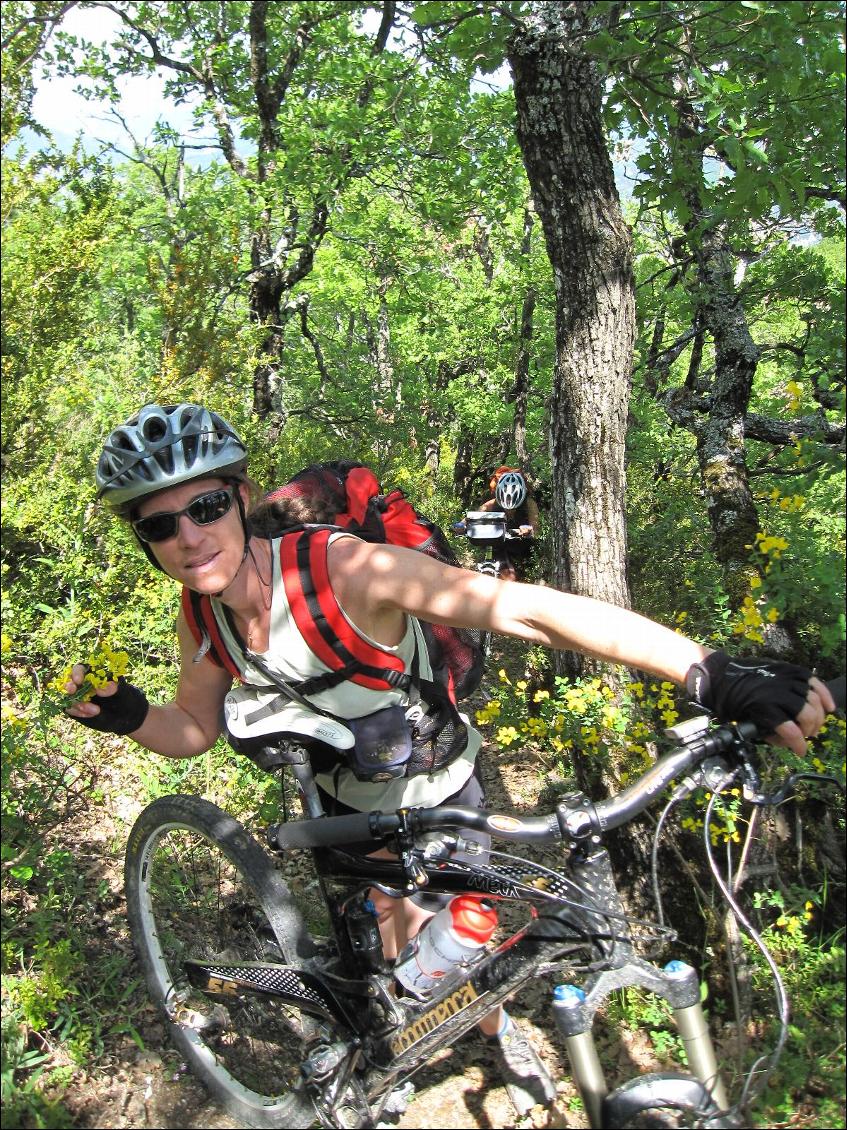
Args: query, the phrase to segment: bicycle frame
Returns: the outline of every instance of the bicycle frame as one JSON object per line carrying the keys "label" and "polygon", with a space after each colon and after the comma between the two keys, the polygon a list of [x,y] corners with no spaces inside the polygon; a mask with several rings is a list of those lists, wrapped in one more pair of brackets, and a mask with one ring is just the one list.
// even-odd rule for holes
{"label": "bicycle frame", "polygon": [[[757,1063],[749,1072],[739,1104],[729,1109],[699,999],[699,979],[692,968],[674,960],[661,969],[636,953],[634,934],[648,932],[651,943],[672,941],[673,930],[625,917],[603,840],[607,832],[626,825],[672,789],[657,827],[654,846],[670,808],[701,787],[713,794],[706,811],[705,846],[714,878],[729,905],[767,958],[767,950],[734,899],[709,850],[708,828],[715,799],[738,781],[748,802],[759,807],[782,803],[803,778],[845,787],[834,775],[793,772],[776,792],[764,792],[755,751],[758,729],[750,721],[720,726],[701,716],[666,731],[680,743],[620,792],[593,803],[581,792],[561,797],[554,811],[536,815],[492,813],[460,804],[325,816],[305,748],[282,739],[251,754],[269,772],[288,766],[298,783],[306,819],[271,827],[266,835],[272,851],[310,850],[336,943],[325,947],[311,935],[299,901],[245,828],[212,803],[193,796],[160,797],[141,814],[129,838],[125,871],[130,922],[151,992],[166,1014],[174,1039],[202,1080],[245,1122],[270,1127],[294,1125],[365,1126],[403,1103],[402,1084],[437,1051],[449,1045],[530,979],[559,972],[586,975],[582,985],[556,985],[551,1006],[592,1126],[626,1126],[663,1109],[706,1126],[737,1128],[749,1105]],[[529,904],[532,918],[478,962],[458,968],[424,1001],[401,995],[383,951],[374,907],[366,898],[374,888],[400,899],[424,888],[447,895],[465,892]],[[689,1073],[641,1074],[608,1091],[591,1032],[598,1010],[611,991],[636,985],[670,1002],[687,1052]],[[187,878],[188,906],[200,909],[198,946],[188,928],[164,946],[173,924],[167,880],[159,897],[157,874],[169,874],[171,844],[176,874]],[[522,844],[561,844],[561,868],[473,845],[474,834]],[[214,875],[222,863],[235,895],[233,933],[225,923]],[[758,1089],[774,1069],[788,1032],[787,998],[774,968],[782,1034]],[[337,844],[390,843],[396,857],[354,855]],[[254,1046],[261,1050],[267,1037],[269,1055],[258,1074],[251,1074]],[[844,708],[844,677],[829,684],[838,708]],[[194,886],[195,846],[199,847],[200,873]],[[283,1090],[274,1090],[278,1056]],[[211,1001],[191,999],[194,988]]]}
{"label": "bicycle frame", "polygon": [[[333,1070],[344,1073],[345,1087],[352,1073],[349,1059],[367,1055],[366,1093],[369,1100],[385,1096],[392,1087],[416,1071],[440,1049],[452,1044],[495,1008],[531,980],[575,965],[574,953],[588,951],[590,974],[583,987],[560,986],[553,1002],[554,1015],[569,1056],[575,1079],[593,1126],[602,1126],[601,1107],[608,1090],[591,1031],[598,1009],[612,991],[637,985],[670,1002],[687,1052],[690,1070],[720,1107],[728,1105],[700,1000],[699,979],[692,968],[673,961],[664,970],[637,956],[606,850],[589,822],[563,848],[563,868],[559,873],[522,859],[511,865],[453,863],[414,852],[417,888],[446,895],[471,892],[499,901],[530,902],[532,915],[529,922],[465,972],[423,1001],[395,997],[390,966],[382,956],[374,918],[370,922],[371,938],[363,944],[350,915],[373,885],[402,897],[413,885],[409,861],[359,856],[332,847],[310,848],[342,962],[340,977],[316,961],[309,976],[294,970],[288,983],[280,980],[285,966],[274,967],[274,989],[260,979],[253,984],[244,967],[200,965],[209,986],[227,983],[241,991],[270,992],[322,1017],[341,1021],[351,1034],[344,1047],[336,1045]],[[323,816],[310,768],[301,751],[291,748],[287,759],[300,785],[308,815]],[[324,1106],[326,1093],[344,1093],[328,1086],[326,1047],[318,1048],[319,1072],[304,1064],[304,1076],[315,1080],[315,1100]],[[276,850],[285,850],[285,824],[268,834]],[[567,812],[579,811],[587,799],[575,794],[567,798]]]}
{"label": "bicycle frame", "polygon": [[[527,925],[504,941],[465,976],[423,1002],[402,1002],[407,1017],[401,1030],[375,1042],[370,1051],[373,1064],[393,1076],[411,1073],[441,1048],[453,1043],[488,1013],[531,980],[565,966],[565,954],[588,946],[589,938],[575,939],[574,925],[582,934],[595,918],[593,940],[602,939],[606,969],[591,974],[580,989],[554,1001],[554,1015],[572,1065],[574,1077],[594,1125],[599,1125],[602,1100],[609,1092],[591,1031],[599,1008],[613,991],[637,985],[668,1001],[674,1013],[692,1071],[721,1107],[728,1104],[701,1004],[699,980],[694,969],[677,961],[662,969],[636,956],[605,847],[585,849],[578,847],[572,851],[567,866],[577,884],[592,895],[597,910],[588,915],[566,905],[539,909]],[[315,849],[313,855],[322,883],[369,882],[402,889],[406,877],[400,862],[359,858],[334,849]],[[472,874],[446,865],[427,869],[429,893],[457,894],[471,891],[496,900],[527,901],[527,892],[521,892],[507,874],[498,877],[496,864]],[[344,917],[339,910],[349,892],[338,901],[326,895],[334,922]],[[614,933],[600,925],[606,918],[620,924]]]}

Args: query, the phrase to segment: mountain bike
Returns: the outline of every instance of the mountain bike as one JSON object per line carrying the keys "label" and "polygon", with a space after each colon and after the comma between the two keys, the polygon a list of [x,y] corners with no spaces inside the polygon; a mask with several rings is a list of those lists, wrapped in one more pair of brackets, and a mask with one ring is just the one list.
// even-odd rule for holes
{"label": "mountain bike", "polygon": [[[195,796],[163,796],[143,811],[128,837],[125,876],[130,927],[150,992],[165,1016],[172,1037],[191,1069],[237,1120],[254,1127],[366,1127],[398,1110],[413,1075],[498,1005],[541,976],[552,978],[551,1007],[592,1126],[740,1126],[756,1088],[749,1078],[738,1104],[729,1102],[702,1007],[698,973],[687,963],[650,960],[677,937],[665,924],[630,917],[621,900],[603,839],[669,794],[656,832],[657,840],[671,806],[700,787],[712,794],[705,820],[706,849],[713,805],[724,791],[739,786],[751,806],[783,802],[800,779],[835,780],[822,773],[795,773],[771,796],[762,792],[753,725],[723,726],[698,717],[669,731],[677,745],[618,795],[596,804],[580,793],[564,795],[547,815],[530,817],[458,806],[325,816],[305,749],[290,742],[267,746],[256,759],[268,770],[290,769],[297,783],[305,818],[269,827],[265,847],[216,805]],[[526,906],[529,918],[475,962],[455,969],[424,999],[401,994],[383,952],[369,892],[373,887],[400,899],[422,889],[447,894],[474,893],[503,907]],[[635,985],[670,1003],[686,1054],[688,1071],[648,1073],[621,1083],[607,1083],[591,1031],[597,1011],[612,992]],[[486,832],[497,845],[559,845],[562,863],[554,869],[499,848],[485,854],[473,838]],[[396,860],[351,855],[336,845],[369,841],[394,845]],[[787,1000],[780,1003],[781,1041],[768,1069],[756,1072],[760,1089],[787,1035]],[[719,886],[731,906],[738,907],[712,859]],[[844,679],[833,690],[844,704]]]}
{"label": "mountain bike", "polygon": [[[521,567],[525,557],[524,553],[518,554],[512,547],[518,545],[524,547],[531,541],[517,529],[507,527],[507,514],[501,511],[468,511],[463,521],[455,523],[451,528],[453,533],[465,537],[470,545],[480,554],[475,561],[474,568],[482,574],[499,579],[503,572],[513,575],[517,574],[516,563]],[[485,657],[489,656],[491,641],[491,633],[479,631],[478,636],[479,644]]]}
{"label": "mountain bike", "polygon": [[513,550],[510,555],[510,545],[524,544],[531,539],[532,535],[528,537],[515,528],[507,527],[507,513],[500,511],[469,511],[463,521],[455,523],[452,527],[452,532],[466,537],[469,544],[475,549],[483,552],[484,556],[476,561],[475,568],[481,573],[498,578],[503,570],[515,571],[515,560],[521,557]]}

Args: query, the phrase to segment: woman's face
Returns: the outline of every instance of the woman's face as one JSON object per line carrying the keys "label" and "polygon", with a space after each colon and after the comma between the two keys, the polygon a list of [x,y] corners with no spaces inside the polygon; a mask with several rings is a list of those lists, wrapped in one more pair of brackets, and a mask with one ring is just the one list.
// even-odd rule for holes
{"label": "woman's face", "polygon": [[[231,584],[242,563],[244,554],[244,534],[237,503],[234,499],[230,510],[220,519],[208,525],[198,525],[186,514],[180,514],[177,530],[173,537],[148,544],[159,564],[170,576],[198,592],[210,594],[220,592]],[[222,478],[210,478],[188,482],[167,489],[140,503],[136,517],[143,518],[158,514],[183,510],[200,496],[228,485]],[[246,505],[247,487],[238,486]]]}

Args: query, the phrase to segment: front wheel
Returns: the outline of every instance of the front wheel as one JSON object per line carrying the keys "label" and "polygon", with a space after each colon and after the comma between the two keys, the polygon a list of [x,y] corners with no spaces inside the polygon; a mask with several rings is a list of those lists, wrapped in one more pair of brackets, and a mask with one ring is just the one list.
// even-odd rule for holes
{"label": "front wheel", "polygon": [[731,1112],[721,1111],[704,1085],[689,1075],[673,1073],[655,1073],[633,1079],[619,1087],[603,1100],[601,1126],[618,1130],[642,1128],[646,1130],[660,1130],[685,1127],[707,1130],[735,1130],[742,1125]]}
{"label": "front wheel", "polygon": [[316,1117],[309,1098],[293,1089],[300,1079],[303,1042],[315,1033],[316,1022],[299,1010],[272,997],[249,993],[224,997],[208,995],[191,985],[185,971],[186,960],[299,964],[315,949],[286,885],[276,873],[268,856],[238,822],[211,803],[194,796],[169,796],[156,801],[143,811],[131,831],[126,851],[125,878],[129,925],[150,993],[164,1011],[172,1038],[191,1068],[218,1101],[243,1125],[261,1128],[309,1127]]}

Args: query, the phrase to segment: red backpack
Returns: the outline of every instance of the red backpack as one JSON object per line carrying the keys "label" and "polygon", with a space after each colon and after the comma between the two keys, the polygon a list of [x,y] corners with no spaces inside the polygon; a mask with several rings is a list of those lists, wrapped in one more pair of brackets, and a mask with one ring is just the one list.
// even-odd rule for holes
{"label": "red backpack", "polygon": [[[369,542],[384,543],[415,549],[450,565],[462,567],[441,528],[418,513],[399,488],[384,493],[373,471],[365,465],[338,460],[313,465],[296,474],[288,483],[265,496],[265,502],[317,494],[332,500],[338,511],[331,526],[299,526],[283,532],[283,559],[296,564],[297,577],[289,570],[285,588],[295,587],[304,597],[297,601],[297,623],[306,638],[321,641],[320,656],[333,671],[328,675],[296,685],[299,694],[309,695],[350,677],[376,689],[398,687],[398,672],[369,665],[367,650],[351,632],[342,641],[333,622],[322,613],[323,577],[314,574],[308,545],[317,532],[343,528]],[[482,678],[484,657],[476,632],[446,625],[423,624],[432,669],[454,703],[475,692]],[[238,678],[238,669],[227,653],[206,597],[184,588],[182,596],[183,612],[196,641],[206,647],[208,658]]]}

